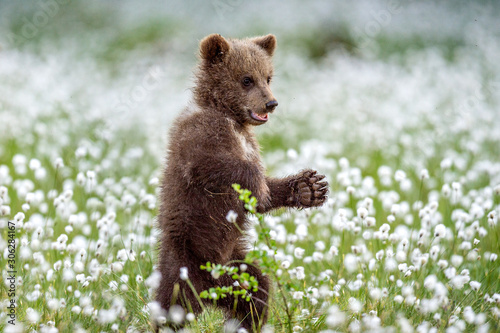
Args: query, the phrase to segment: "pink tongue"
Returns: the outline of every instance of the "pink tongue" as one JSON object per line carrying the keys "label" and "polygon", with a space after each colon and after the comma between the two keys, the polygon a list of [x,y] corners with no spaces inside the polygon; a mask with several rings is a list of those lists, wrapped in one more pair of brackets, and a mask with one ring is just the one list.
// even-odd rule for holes
{"label": "pink tongue", "polygon": [[257,117],[258,118],[262,120],[266,120],[268,119],[268,115],[266,113],[264,116],[260,116],[260,115],[254,113]]}

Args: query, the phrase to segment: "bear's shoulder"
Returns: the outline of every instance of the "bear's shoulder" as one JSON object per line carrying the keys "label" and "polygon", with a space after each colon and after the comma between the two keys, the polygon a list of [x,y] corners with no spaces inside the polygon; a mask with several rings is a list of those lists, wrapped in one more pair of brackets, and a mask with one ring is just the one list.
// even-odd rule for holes
{"label": "bear's shoulder", "polygon": [[226,151],[235,146],[236,138],[234,134],[235,121],[217,112],[203,109],[197,106],[189,106],[179,115],[171,129],[170,137],[171,143],[171,149],[183,150],[188,149],[192,151],[206,152],[208,150],[215,152],[219,150]]}

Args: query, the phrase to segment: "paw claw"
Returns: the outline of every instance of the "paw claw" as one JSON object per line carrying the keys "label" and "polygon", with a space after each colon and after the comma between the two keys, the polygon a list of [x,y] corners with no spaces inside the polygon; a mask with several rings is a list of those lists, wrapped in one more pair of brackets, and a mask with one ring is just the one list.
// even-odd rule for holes
{"label": "paw claw", "polygon": [[321,187],[322,186],[318,183],[316,183],[312,185],[312,189],[316,191],[317,189],[318,191]]}

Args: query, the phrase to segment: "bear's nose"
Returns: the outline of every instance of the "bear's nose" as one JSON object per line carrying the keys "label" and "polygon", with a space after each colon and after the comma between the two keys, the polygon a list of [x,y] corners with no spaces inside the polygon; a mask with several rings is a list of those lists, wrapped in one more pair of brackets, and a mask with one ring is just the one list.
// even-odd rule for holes
{"label": "bear's nose", "polygon": [[271,101],[270,101],[266,103],[266,107],[267,111],[273,111],[278,105],[278,104],[277,100],[273,100]]}

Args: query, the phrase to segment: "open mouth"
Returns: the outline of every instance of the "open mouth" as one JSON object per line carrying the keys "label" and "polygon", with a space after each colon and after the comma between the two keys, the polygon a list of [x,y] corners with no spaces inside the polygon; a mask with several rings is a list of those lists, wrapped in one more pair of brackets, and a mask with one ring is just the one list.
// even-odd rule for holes
{"label": "open mouth", "polygon": [[257,114],[251,111],[249,111],[251,117],[255,120],[262,122],[266,122],[268,119],[268,115],[267,113],[262,115]]}

